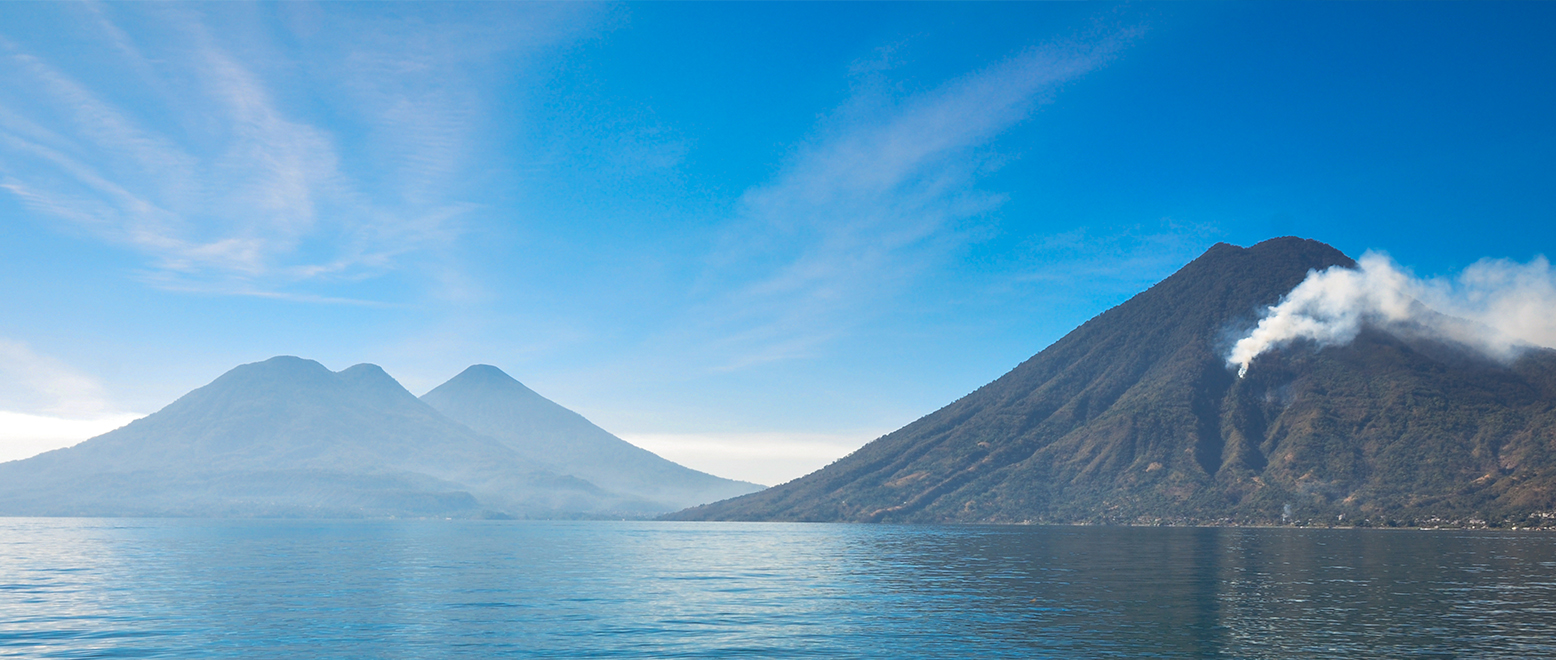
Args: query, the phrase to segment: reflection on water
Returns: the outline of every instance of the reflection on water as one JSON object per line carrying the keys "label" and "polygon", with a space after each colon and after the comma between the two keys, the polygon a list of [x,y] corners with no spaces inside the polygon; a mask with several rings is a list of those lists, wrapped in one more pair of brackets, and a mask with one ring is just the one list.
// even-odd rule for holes
{"label": "reflection on water", "polygon": [[1556,536],[1540,533],[1359,530],[875,526],[762,524],[445,521],[279,521],[0,519],[0,656],[45,657],[441,658],[446,657],[1163,657],[1167,658],[1556,657]]}

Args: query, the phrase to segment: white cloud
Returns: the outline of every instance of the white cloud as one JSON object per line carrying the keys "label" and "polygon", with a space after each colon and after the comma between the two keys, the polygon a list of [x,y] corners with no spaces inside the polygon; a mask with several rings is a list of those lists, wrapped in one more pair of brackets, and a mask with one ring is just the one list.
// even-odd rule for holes
{"label": "white cloud", "polygon": [[71,445],[126,424],[141,415],[121,411],[113,404],[99,380],[49,356],[38,353],[25,343],[0,338],[0,461],[14,460],[31,456],[41,452]]}
{"label": "white cloud", "polygon": [[1369,251],[1358,260],[1357,268],[1334,267],[1312,272],[1277,304],[1268,308],[1256,327],[1234,344],[1226,358],[1229,365],[1238,367],[1238,376],[1246,375],[1258,355],[1304,339],[1321,346],[1349,344],[1368,325],[1401,334],[1427,335],[1460,343],[1501,361],[1514,359],[1530,346],[1556,347],[1556,274],[1542,255],[1526,265],[1506,260],[1482,259],[1454,278],[1419,279],[1393,262],[1386,254]]}
{"label": "white cloud", "polygon": [[843,457],[885,433],[876,431],[861,431],[849,433],[696,433],[692,434],[650,433],[622,435],[622,439],[677,463],[718,476],[769,485],[784,483],[819,469]]}
{"label": "white cloud", "polygon": [[[1418,283],[1419,288],[1414,294],[1427,305],[1450,315],[1472,320],[1493,329],[1506,340],[1556,348],[1556,273],[1543,255],[1523,264],[1505,259],[1481,259],[1454,278],[1435,278]],[[1497,345],[1482,339],[1482,344]]]}
{"label": "white cloud", "polygon": [[39,415],[31,415],[0,410],[0,462],[25,459],[47,451],[72,446],[85,440],[121,427],[141,416],[133,414],[117,414],[91,419],[68,419]]}
{"label": "white cloud", "polygon": [[52,357],[38,353],[25,343],[0,338],[0,409],[75,418],[88,418],[109,413],[113,408],[102,385],[97,379],[79,371]]}

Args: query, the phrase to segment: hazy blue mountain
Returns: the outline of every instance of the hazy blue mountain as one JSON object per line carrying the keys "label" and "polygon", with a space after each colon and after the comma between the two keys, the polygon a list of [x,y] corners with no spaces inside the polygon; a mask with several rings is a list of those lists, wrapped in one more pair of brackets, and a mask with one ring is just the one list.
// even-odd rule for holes
{"label": "hazy blue mountain", "polygon": [[431,407],[479,432],[494,437],[522,455],[557,472],[583,478],[603,488],[665,504],[667,511],[750,493],[762,489],[761,485],[726,479],[684,467],[627,442],[598,427],[580,415],[537,394],[496,367],[476,364],[420,398]]}
{"label": "hazy blue mountain", "polygon": [[1235,336],[1315,269],[1355,263],[1330,245],[1284,237],[1243,248],[1220,243],[1165,280],[1089,321],[992,383],[808,476],[761,492],[672,514],[675,519],[950,522],[1152,523],[1157,521],[1271,523],[1284,519],[1400,524],[1441,519],[1538,524],[1556,511],[1556,350],[1531,350],[1511,364],[1498,363],[1444,340],[1368,329],[1348,345],[1322,348],[1303,342],[1260,356],[1247,377],[1240,379],[1226,365],[1225,354]]}
{"label": "hazy blue mountain", "polygon": [[418,399],[377,366],[364,363],[336,373],[311,360],[281,357],[238,367],[144,419],[71,447],[0,465],[0,515],[364,516],[487,515],[498,513],[519,516],[637,515],[664,510],[664,506],[612,492],[578,478],[557,474],[496,441],[447,418]]}

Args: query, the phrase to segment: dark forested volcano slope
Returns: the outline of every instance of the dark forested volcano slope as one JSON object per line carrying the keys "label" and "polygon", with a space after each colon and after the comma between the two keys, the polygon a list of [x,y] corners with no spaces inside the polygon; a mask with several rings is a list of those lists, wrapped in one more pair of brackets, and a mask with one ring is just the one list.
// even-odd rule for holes
{"label": "dark forested volcano slope", "polygon": [[381,516],[467,516],[497,513],[535,517],[640,514],[665,510],[661,505],[607,491],[581,479],[550,472],[497,441],[449,419],[412,395],[378,366],[364,364],[334,373],[313,360],[281,357],[237,367],[148,417],[75,446],[0,465],[0,515]]}
{"label": "dark forested volcano slope", "polygon": [[1279,522],[1288,511],[1295,519],[1341,516],[1372,521],[1536,515],[1553,509],[1556,474],[1556,351],[1532,350],[1512,365],[1496,364],[1452,345],[1369,330],[1345,347],[1298,345],[1259,357],[1244,380],[1227,368],[1224,356],[1236,330],[1245,330],[1312,270],[1354,263],[1342,253],[1315,241],[1282,237],[1246,249],[1219,243],[1171,277],[1086,323],[998,380],[810,475],[759,493],[679,512],[677,519],[958,522]]}
{"label": "dark forested volcano slope", "polygon": [[721,478],[679,465],[614,436],[578,414],[534,392],[498,368],[488,365],[474,365],[444,384],[422,396],[422,400],[445,415],[502,442],[514,451],[559,473],[579,477],[607,489],[664,504],[663,512],[761,490],[759,485]]}

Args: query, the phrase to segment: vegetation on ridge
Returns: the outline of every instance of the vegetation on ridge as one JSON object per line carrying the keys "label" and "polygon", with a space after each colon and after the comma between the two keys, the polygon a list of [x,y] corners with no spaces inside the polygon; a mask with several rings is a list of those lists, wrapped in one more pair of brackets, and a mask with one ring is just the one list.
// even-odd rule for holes
{"label": "vegetation on ridge", "polygon": [[1197,523],[1262,524],[1326,521],[1387,525],[1453,520],[1539,525],[1556,506],[1556,352],[1535,349],[1511,365],[1495,363],[1448,343],[1369,330],[1345,347],[1297,345],[1259,357],[1246,379],[1238,379],[1224,361],[1227,345],[1312,270],[1354,263],[1342,253],[1315,241],[1284,237],[1244,249],[1220,243],[1169,278],[1088,322],[996,381],[810,475],[766,491],[672,514],[673,519],[905,522]]}

